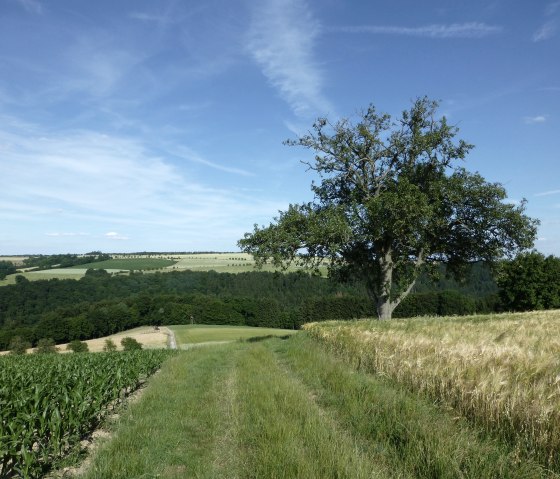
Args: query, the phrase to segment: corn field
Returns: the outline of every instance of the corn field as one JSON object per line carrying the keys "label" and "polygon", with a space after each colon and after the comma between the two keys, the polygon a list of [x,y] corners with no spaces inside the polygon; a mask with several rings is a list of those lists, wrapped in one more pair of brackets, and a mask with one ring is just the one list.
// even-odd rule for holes
{"label": "corn field", "polygon": [[383,376],[433,400],[445,408],[467,418],[491,434],[515,446],[520,458],[532,458],[550,470],[560,472],[560,311],[453,318],[435,318],[396,320],[384,322],[374,321],[312,323],[304,327],[311,335],[358,368]]}
{"label": "corn field", "polygon": [[0,478],[19,477],[31,478],[40,477],[55,465],[85,437],[97,427],[105,415],[116,407],[126,395],[137,388],[145,378],[154,373],[171,352],[163,350],[133,351],[135,352],[59,355],[0,356]]}

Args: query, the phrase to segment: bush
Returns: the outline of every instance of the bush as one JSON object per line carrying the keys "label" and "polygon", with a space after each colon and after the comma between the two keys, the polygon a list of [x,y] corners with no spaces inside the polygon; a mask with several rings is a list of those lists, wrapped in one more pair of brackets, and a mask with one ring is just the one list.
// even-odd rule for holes
{"label": "bush", "polygon": [[121,340],[121,344],[125,352],[126,351],[140,350],[142,349],[142,345],[135,339],[130,337],[126,337]]}
{"label": "bush", "polygon": [[31,343],[20,336],[16,336],[11,339],[9,346],[9,349],[12,354],[25,354],[27,349],[31,348]]}
{"label": "bush", "polygon": [[38,341],[36,350],[34,351],[38,354],[50,354],[57,353],[58,349],[55,342],[52,338],[43,338]]}
{"label": "bush", "polygon": [[87,343],[77,340],[72,340],[67,346],[67,350],[71,350],[75,353],[88,352],[89,350]]}
{"label": "bush", "polygon": [[110,339],[106,339],[103,347],[103,351],[107,352],[111,352],[116,351],[117,347],[115,343]]}

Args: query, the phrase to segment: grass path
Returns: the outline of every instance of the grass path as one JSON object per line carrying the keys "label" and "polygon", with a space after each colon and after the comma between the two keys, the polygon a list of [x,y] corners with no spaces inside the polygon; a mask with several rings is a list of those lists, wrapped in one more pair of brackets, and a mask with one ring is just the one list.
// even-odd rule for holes
{"label": "grass path", "polygon": [[234,343],[208,348],[193,348],[172,359],[152,381],[142,397],[123,414],[112,439],[100,447],[84,477],[99,478],[274,478],[526,478],[557,477],[534,464],[519,461],[513,451],[436,406],[390,383],[354,370],[328,353],[303,333],[286,340],[274,339],[256,343]]}

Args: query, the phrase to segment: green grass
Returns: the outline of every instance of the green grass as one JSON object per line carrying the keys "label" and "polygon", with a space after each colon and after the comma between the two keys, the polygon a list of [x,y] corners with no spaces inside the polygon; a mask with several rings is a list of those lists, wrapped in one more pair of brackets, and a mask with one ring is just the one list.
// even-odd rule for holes
{"label": "green grass", "polygon": [[175,333],[176,341],[178,346],[200,343],[210,342],[233,341],[258,337],[271,336],[282,336],[295,333],[294,330],[240,326],[225,326],[203,325],[176,325],[168,327]]}
{"label": "green grass", "polygon": [[354,370],[349,364],[337,358],[305,333],[299,333],[287,340],[273,339],[256,343],[238,342],[207,348],[191,349],[168,361],[160,373],[152,379],[143,396],[125,412],[115,428],[114,437],[102,445],[83,478],[174,478],[185,477],[208,478],[442,478],[532,478],[559,477],[529,461],[521,461],[515,450],[429,401],[407,391],[391,381]]}

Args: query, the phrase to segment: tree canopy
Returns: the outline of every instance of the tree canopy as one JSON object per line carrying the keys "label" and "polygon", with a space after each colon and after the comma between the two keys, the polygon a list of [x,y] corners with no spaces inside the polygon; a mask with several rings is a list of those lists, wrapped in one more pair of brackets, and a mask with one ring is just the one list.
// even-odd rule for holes
{"label": "tree canopy", "polygon": [[459,130],[437,115],[438,103],[425,97],[417,100],[394,122],[388,114],[378,114],[373,105],[362,112],[356,123],[345,118],[333,124],[325,118],[318,119],[309,133],[285,144],[315,151],[314,161],[305,164],[321,178],[311,186],[315,199],[311,202],[291,205],[267,227],[255,225],[254,230],[238,242],[243,251],[253,254],[258,265],[269,262],[285,267],[294,261],[316,270],[327,262],[330,275],[339,278],[358,277],[366,282],[369,294],[375,302],[380,319],[390,319],[395,308],[410,292],[422,271],[439,263],[446,263],[450,272],[460,278],[466,264],[483,260],[490,264],[503,257],[511,257],[533,245],[538,221],[524,215],[526,200],[517,205],[507,202],[506,190],[500,183],[488,183],[480,174],[469,172],[458,164],[474,146],[456,138]]}

